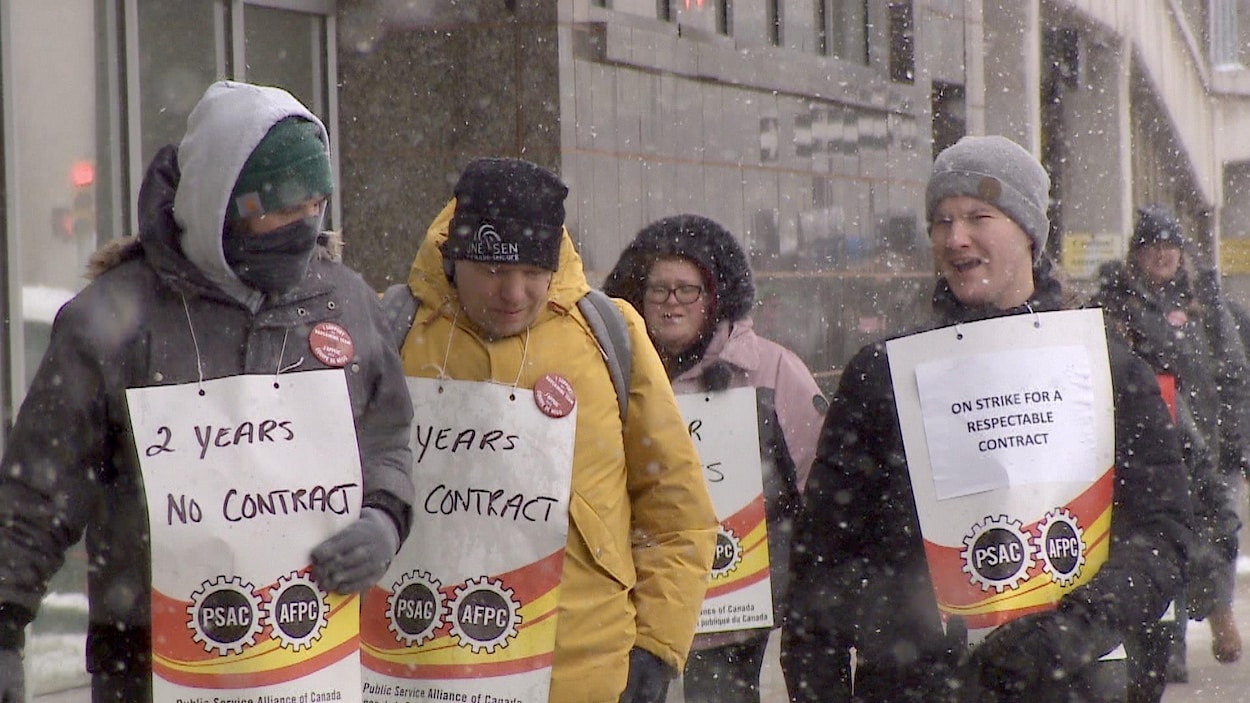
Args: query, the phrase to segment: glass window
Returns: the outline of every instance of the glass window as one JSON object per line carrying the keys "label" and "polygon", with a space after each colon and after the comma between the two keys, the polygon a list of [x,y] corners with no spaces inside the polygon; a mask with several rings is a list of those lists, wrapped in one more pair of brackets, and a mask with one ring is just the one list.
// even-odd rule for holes
{"label": "glass window", "polygon": [[781,5],[781,45],[792,50],[809,53],[818,53],[820,49],[820,35],[818,5],[818,0],[785,0]]}
{"label": "glass window", "polygon": [[223,10],[218,2],[172,3],[162,0],[140,0],[138,7],[139,74],[141,153],[142,169],[161,147],[181,140],[191,110],[210,83],[226,75]]}
{"label": "glass window", "polygon": [[726,33],[726,9],[724,0],[672,0],[671,8],[672,14],[672,20],[683,26],[703,30],[710,32]]}
{"label": "glass window", "polygon": [[325,89],[325,18],[315,14],[248,5],[244,7],[245,80],[254,83],[278,86],[286,89],[324,120],[327,116]]}
{"label": "glass window", "polygon": [[680,0],[595,0],[596,5],[635,15],[653,18],[663,18],[667,16],[667,10],[666,6],[669,2],[682,1]]}
{"label": "glass window", "polygon": [[964,86],[934,81],[931,95],[932,123],[932,155],[934,159],[941,151],[957,142],[967,132],[966,121],[965,92]]}
{"label": "glass window", "polygon": [[867,0],[822,0],[824,43],[823,50],[826,55],[837,58],[864,64],[868,63],[868,48],[867,33],[868,25]]}
{"label": "glass window", "polygon": [[23,326],[13,334],[16,348],[9,349],[18,379],[29,379],[42,355],[51,318],[60,304],[82,286],[84,265],[99,241],[112,233],[101,231],[104,221],[99,216],[98,197],[107,190],[106,173],[101,167],[100,130],[106,122],[98,88],[97,57],[98,38],[94,0],[57,0],[45,3],[14,3],[9,9],[3,40],[8,44],[12,65],[5,84],[6,102],[12,106],[10,158],[15,187],[8,192],[7,228],[10,233],[8,273],[21,282],[15,303],[21,306]]}
{"label": "glass window", "polygon": [[890,44],[889,66],[890,78],[898,82],[910,83],[914,82],[915,64],[915,36],[912,0],[906,0],[901,2],[891,2],[888,8],[888,25]]}

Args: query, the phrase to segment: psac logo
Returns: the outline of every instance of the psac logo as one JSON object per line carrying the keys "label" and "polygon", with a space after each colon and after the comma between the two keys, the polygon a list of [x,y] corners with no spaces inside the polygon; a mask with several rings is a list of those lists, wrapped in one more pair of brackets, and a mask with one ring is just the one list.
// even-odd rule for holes
{"label": "psac logo", "polygon": [[1038,524],[1037,534],[1024,530],[1021,522],[1006,515],[988,516],[974,525],[964,540],[964,548],[961,552],[962,570],[969,575],[970,583],[979,584],[983,592],[993,588],[1000,593],[1009,588],[1016,589],[1039,560],[1043,569],[1055,583],[1064,586],[1072,584],[1079,576],[1085,561],[1085,547],[1083,531],[1072,514],[1060,507],[1046,514]]}

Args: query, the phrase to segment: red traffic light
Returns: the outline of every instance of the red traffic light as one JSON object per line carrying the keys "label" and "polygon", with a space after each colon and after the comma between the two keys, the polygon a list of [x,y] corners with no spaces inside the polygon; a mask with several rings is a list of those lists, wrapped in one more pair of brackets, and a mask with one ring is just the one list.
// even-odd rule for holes
{"label": "red traffic light", "polygon": [[92,185],[95,179],[95,167],[93,161],[78,161],[73,164],[71,168],[70,175],[73,186],[78,187],[86,187]]}

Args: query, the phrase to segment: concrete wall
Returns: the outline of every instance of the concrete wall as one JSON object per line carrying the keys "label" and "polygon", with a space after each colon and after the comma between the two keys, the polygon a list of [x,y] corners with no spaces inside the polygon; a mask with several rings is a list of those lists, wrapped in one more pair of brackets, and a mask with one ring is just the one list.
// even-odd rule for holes
{"label": "concrete wall", "polygon": [[514,13],[498,0],[456,3],[428,16],[381,12],[374,24],[345,33],[338,52],[343,222],[346,243],[345,260],[378,287],[404,278],[430,221],[449,199],[460,169],[477,156],[519,156],[559,171],[560,163],[560,91],[555,6],[542,0],[520,0]]}

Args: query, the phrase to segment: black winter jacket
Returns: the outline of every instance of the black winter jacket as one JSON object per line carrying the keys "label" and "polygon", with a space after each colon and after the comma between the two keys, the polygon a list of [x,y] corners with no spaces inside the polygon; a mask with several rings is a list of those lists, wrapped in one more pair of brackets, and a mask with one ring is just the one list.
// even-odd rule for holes
{"label": "black winter jacket", "polygon": [[1124,336],[1132,350],[1158,373],[1169,373],[1178,379],[1178,394],[1184,394],[1209,450],[1218,463],[1226,448],[1232,458],[1240,453],[1245,431],[1243,417],[1250,408],[1250,366],[1230,306],[1226,303],[1212,272],[1201,273],[1192,283],[1186,270],[1182,267],[1171,282],[1161,288],[1151,287],[1124,262],[1115,262],[1100,269],[1100,289],[1091,303],[1104,309],[1109,321]]}
{"label": "black winter jacket", "polygon": [[[783,634],[783,667],[792,701],[961,701],[959,663],[967,646],[956,633],[944,634],[930,579],[899,426],[884,342],[865,346],[846,367],[825,421],[820,446],[795,536],[792,560],[792,610]],[[1115,408],[1115,476],[1109,557],[1093,580],[1064,596],[1059,608],[1078,615],[1082,631],[1071,631],[1067,646],[1096,657],[1115,647],[1133,624],[1158,619],[1180,585],[1183,561],[1191,538],[1185,478],[1177,440],[1152,371],[1118,342],[1108,340]],[[1060,309],[1062,292],[1045,259],[1035,269],[1036,291],[1028,306],[1006,311],[964,308],[941,283],[934,302],[939,321],[933,327],[991,317]],[[859,654],[852,698],[847,648],[854,646]]]}

